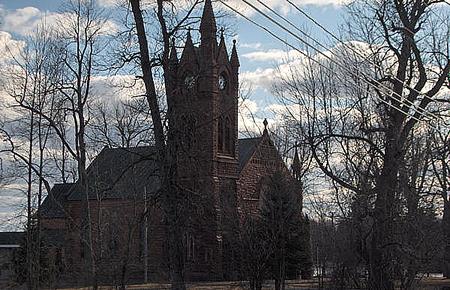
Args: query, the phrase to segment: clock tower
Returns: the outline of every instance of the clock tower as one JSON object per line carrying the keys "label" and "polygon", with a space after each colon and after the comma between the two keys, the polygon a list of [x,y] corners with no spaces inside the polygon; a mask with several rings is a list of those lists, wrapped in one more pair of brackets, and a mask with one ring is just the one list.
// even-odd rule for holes
{"label": "clock tower", "polygon": [[[177,174],[178,184],[189,192],[194,196],[201,197],[194,207],[200,214],[190,222],[190,236],[201,245],[197,250],[203,252],[202,256],[211,258],[211,271],[220,273],[228,267],[221,257],[228,244],[227,234],[234,231],[233,227],[237,226],[237,215],[230,224],[230,214],[227,210],[235,207],[236,199],[236,182],[238,178],[238,152],[237,148],[238,128],[238,79],[239,61],[234,40],[230,56],[227,49],[223,29],[219,32],[219,41],[211,0],[206,0],[200,26],[200,43],[197,47],[193,42],[190,30],[187,34],[184,49],[179,60],[174,44],[171,49],[171,60],[172,74],[176,81],[173,99],[169,102],[170,125],[176,146],[177,158]],[[187,269],[194,273],[205,266],[187,262]]]}

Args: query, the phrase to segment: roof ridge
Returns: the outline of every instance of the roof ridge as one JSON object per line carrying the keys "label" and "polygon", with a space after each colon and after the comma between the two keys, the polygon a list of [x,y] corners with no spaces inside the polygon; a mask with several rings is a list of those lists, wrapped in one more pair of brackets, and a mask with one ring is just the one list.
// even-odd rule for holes
{"label": "roof ridge", "polygon": [[59,186],[72,185],[76,183],[74,182],[60,182],[58,183],[54,183],[53,186]]}
{"label": "roof ridge", "polygon": [[105,149],[107,150],[111,150],[124,149],[128,149],[145,148],[154,148],[157,146],[153,145],[140,145],[140,146],[124,147],[111,147],[113,148],[109,147]]}
{"label": "roof ridge", "polygon": [[238,140],[249,140],[256,139],[260,139],[263,137],[259,136],[261,137],[252,137],[242,138],[238,138]]}

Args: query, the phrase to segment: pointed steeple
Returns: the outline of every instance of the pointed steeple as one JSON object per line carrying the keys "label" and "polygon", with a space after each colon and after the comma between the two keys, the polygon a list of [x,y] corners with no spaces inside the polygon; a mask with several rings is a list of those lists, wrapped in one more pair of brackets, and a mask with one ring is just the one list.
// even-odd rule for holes
{"label": "pointed steeple", "polygon": [[218,51],[218,55],[217,59],[219,63],[224,64],[228,63],[228,54],[225,42],[224,35],[224,30],[222,27],[221,29],[220,43],[219,46]]}
{"label": "pointed steeple", "polygon": [[295,143],[295,148],[294,157],[292,165],[292,170],[294,177],[298,180],[300,179],[301,175],[301,168],[300,161],[298,153],[298,145],[299,144]]}
{"label": "pointed steeple", "polygon": [[178,58],[175,43],[175,38],[172,39],[172,40],[170,52],[169,58],[170,62],[171,65],[174,66],[178,64]]}
{"label": "pointed steeple", "polygon": [[213,37],[215,40],[216,36],[217,30],[215,18],[212,6],[211,0],[205,0],[205,4],[201,21],[200,27],[200,31],[202,39],[202,40],[208,38]]}
{"label": "pointed steeple", "polygon": [[240,64],[238,55],[236,45],[236,40],[233,40],[233,45],[232,52],[230,60],[232,67],[236,69],[239,68]]}
{"label": "pointed steeple", "polygon": [[189,27],[187,35],[185,46],[181,57],[181,61],[184,62],[188,62],[194,60],[195,60],[196,57],[195,50],[192,39],[191,33]]}
{"label": "pointed steeple", "polygon": [[217,31],[216,22],[212,6],[211,0],[205,0],[205,4],[201,21],[200,28],[201,42],[200,46],[202,54],[202,57],[209,58],[215,60],[217,53],[217,41],[216,37]]}

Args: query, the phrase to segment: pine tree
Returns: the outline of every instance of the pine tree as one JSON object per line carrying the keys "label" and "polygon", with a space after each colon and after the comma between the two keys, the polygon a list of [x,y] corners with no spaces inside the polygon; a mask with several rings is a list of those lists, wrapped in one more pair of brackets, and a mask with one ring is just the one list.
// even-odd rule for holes
{"label": "pine tree", "polygon": [[286,278],[296,278],[301,274],[309,276],[312,263],[311,264],[309,240],[309,223],[306,219],[302,217],[301,208],[301,202],[295,191],[296,187],[282,172],[276,172],[270,179],[267,185],[267,192],[263,194],[262,198],[263,202],[261,209],[261,216],[272,250],[271,262],[272,270],[272,274],[275,280],[275,289],[284,289],[284,282]]}

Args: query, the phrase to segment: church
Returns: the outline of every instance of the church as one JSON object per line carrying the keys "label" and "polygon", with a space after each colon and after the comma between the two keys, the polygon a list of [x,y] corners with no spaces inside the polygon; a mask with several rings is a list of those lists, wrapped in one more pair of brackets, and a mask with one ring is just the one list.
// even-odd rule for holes
{"label": "church", "polygon": [[[171,78],[176,80],[177,90],[168,102],[168,108],[171,112],[170,129],[177,133],[176,159],[177,167],[176,182],[184,194],[179,218],[183,223],[183,241],[185,276],[186,281],[211,281],[239,279],[239,230],[246,216],[258,214],[268,177],[281,170],[295,184],[295,173],[287,167],[272,141],[265,121],[262,135],[255,138],[238,139],[238,126],[239,59],[235,40],[230,54],[226,46],[223,32],[217,37],[218,33],[211,0],[206,0],[199,29],[201,38],[199,46],[195,46],[188,31],[183,51],[180,56],[173,44],[170,56]],[[169,271],[166,226],[160,201],[158,169],[155,160],[156,149],[152,146],[129,148],[104,148],[88,167],[88,190],[81,188],[78,182],[55,185],[41,207],[42,225],[47,243],[51,244],[55,263],[61,266],[60,276],[81,284],[86,265],[83,261],[88,258],[85,250],[82,225],[83,199],[88,197],[91,222],[92,241],[99,276],[106,281],[125,279],[129,281],[167,281]],[[299,187],[298,200],[302,203],[302,193]]]}

